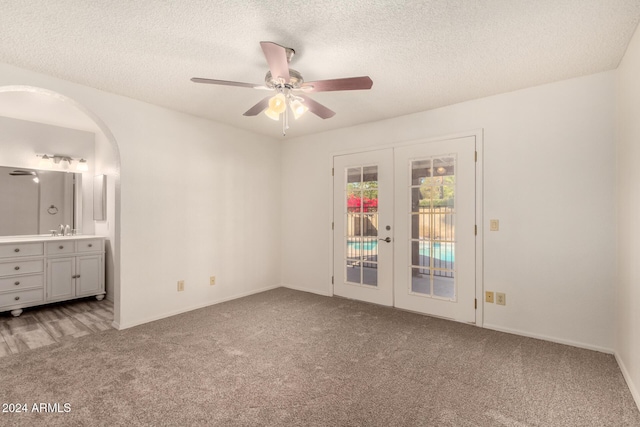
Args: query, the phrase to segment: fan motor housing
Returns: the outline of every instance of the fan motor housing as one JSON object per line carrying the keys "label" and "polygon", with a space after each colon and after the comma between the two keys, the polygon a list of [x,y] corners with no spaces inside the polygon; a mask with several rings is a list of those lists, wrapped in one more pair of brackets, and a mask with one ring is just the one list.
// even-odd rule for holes
{"label": "fan motor housing", "polygon": [[290,68],[289,71],[290,79],[289,83],[282,84],[279,80],[272,77],[271,71],[268,71],[265,77],[265,85],[272,89],[279,88],[299,89],[304,82],[302,75],[297,71]]}

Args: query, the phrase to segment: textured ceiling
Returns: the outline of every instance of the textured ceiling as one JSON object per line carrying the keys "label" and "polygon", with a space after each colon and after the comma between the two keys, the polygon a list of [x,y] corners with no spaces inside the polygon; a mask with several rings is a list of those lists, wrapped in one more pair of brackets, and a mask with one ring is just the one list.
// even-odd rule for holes
{"label": "textured ceiling", "polygon": [[640,19],[640,0],[485,0],[361,1],[203,0],[175,1],[166,0],[110,1],[57,0],[21,1],[0,0],[0,61],[115,93],[120,94],[274,137],[280,137],[280,125],[264,116],[246,117],[241,114],[266,95],[254,89],[195,84],[188,79],[198,77],[261,83],[268,68],[258,42],[272,41],[297,50],[290,67],[300,71],[306,81],[368,75],[374,83],[371,91],[315,93],[312,97],[338,113],[327,121],[309,114],[292,123],[287,138],[422,111],[467,100],[616,68]]}

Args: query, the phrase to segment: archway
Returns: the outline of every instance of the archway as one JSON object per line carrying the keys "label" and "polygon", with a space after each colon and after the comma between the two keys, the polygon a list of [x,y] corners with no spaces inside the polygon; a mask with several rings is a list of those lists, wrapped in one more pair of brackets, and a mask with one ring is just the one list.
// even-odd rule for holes
{"label": "archway", "polygon": [[[120,308],[121,304],[120,295],[120,211],[120,154],[117,142],[111,131],[97,115],[80,103],[71,98],[53,91],[39,87],[19,85],[0,86],[0,115],[9,117],[54,125],[91,131],[96,135],[95,165],[94,174],[107,174],[109,183],[112,187],[112,206],[108,208],[106,226],[96,228],[96,234],[107,236],[109,243],[105,260],[107,291],[111,291],[114,305],[114,326],[118,327],[120,320]],[[2,103],[3,96],[11,97],[11,103]],[[21,163],[36,161],[33,155],[30,160],[22,159]],[[33,164],[15,164],[15,166],[29,167]],[[61,110],[68,114],[60,114]]]}

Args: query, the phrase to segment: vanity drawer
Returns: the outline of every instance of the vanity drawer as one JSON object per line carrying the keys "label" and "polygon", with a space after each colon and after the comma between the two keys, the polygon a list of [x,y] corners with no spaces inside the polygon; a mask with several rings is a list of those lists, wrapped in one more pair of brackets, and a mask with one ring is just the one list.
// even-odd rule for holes
{"label": "vanity drawer", "polygon": [[44,289],[32,289],[34,290],[29,290],[0,294],[0,307],[5,307],[9,306],[22,305],[40,302],[44,302]]}
{"label": "vanity drawer", "polygon": [[76,241],[76,248],[77,252],[88,252],[103,251],[103,239],[84,239]]}
{"label": "vanity drawer", "polygon": [[4,262],[0,263],[0,277],[7,276],[15,275],[19,275],[43,272],[44,268],[44,261],[40,259],[41,260],[21,261],[12,261]]}
{"label": "vanity drawer", "polygon": [[43,243],[39,242],[40,243],[22,243],[0,244],[0,258],[8,258],[32,256],[39,256],[43,255]]}
{"label": "vanity drawer", "polygon": [[61,254],[69,254],[75,252],[75,241],[71,240],[60,240],[62,241],[46,242],[46,252],[48,256],[51,256]]}
{"label": "vanity drawer", "polygon": [[5,291],[21,291],[22,289],[35,288],[44,288],[44,274],[38,274],[36,275],[32,275],[15,277],[7,278],[0,278],[0,292]]}

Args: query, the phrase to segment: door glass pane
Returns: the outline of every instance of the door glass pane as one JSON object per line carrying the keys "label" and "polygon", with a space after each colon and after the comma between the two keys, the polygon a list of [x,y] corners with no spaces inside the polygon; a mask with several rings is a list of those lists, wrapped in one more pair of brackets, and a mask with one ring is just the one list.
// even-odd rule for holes
{"label": "door glass pane", "polygon": [[411,291],[417,293],[428,295],[431,295],[431,279],[430,269],[411,268]]}
{"label": "door glass pane", "polygon": [[409,186],[411,197],[410,215],[411,229],[410,251],[411,255],[411,292],[434,297],[456,300],[455,265],[455,177],[456,157],[452,155],[411,161],[411,182]]}
{"label": "door glass pane", "polygon": [[363,168],[363,182],[364,184],[373,186],[373,188],[377,188],[378,182],[378,166],[367,166]]}
{"label": "door glass pane", "polygon": [[455,241],[454,213],[452,209],[444,208],[435,208],[430,216],[430,232],[429,236],[433,239],[448,242]]}
{"label": "door glass pane", "polygon": [[[428,194],[431,201],[431,205],[434,207],[454,207],[454,185],[434,185],[429,188],[431,189]],[[423,202],[423,204],[428,206],[428,202]]]}
{"label": "door glass pane", "polygon": [[348,212],[347,216],[345,229],[348,237],[358,236],[362,236],[362,215],[358,213],[354,214]]}
{"label": "door glass pane", "polygon": [[447,156],[448,157],[436,158],[433,159],[433,176],[436,178],[441,178],[440,181],[443,184],[453,184],[455,181],[455,158]]}
{"label": "door glass pane", "polygon": [[360,261],[362,258],[362,246],[361,239],[357,238],[347,238],[346,255],[346,259],[349,261]]}
{"label": "door glass pane", "polygon": [[360,167],[350,167],[345,170],[345,226],[346,234],[345,238],[346,246],[345,256],[346,268],[346,280],[350,283],[373,286],[377,286],[378,256],[377,246],[378,226],[378,166],[362,166]]}
{"label": "door glass pane", "polygon": [[431,177],[431,160],[421,160],[412,162],[412,168],[411,172],[412,180],[412,185],[420,185],[424,182],[425,178]]}
{"label": "door glass pane", "polygon": [[[411,211],[415,213],[416,212],[420,212],[425,206],[428,207],[429,205],[429,200],[427,196],[423,195],[421,188],[417,187],[411,189]],[[429,188],[431,187],[426,187]]]}
{"label": "door glass pane", "polygon": [[[372,270],[377,271],[378,251],[378,243],[377,239],[370,239],[364,238],[362,245],[362,255],[363,267],[367,270]],[[372,282],[367,284],[373,284]]]}
{"label": "door glass pane", "polygon": [[372,237],[378,235],[378,217],[377,213],[373,214],[363,214],[363,220],[362,235]]}
{"label": "door glass pane", "polygon": [[347,282],[359,284],[362,280],[361,275],[361,270],[360,261],[347,261],[346,275],[345,276]]}
{"label": "door glass pane", "polygon": [[373,286],[377,286],[377,279],[378,281],[377,272],[377,263],[371,263],[365,262],[363,266],[363,284]]}
{"label": "door glass pane", "polygon": [[411,235],[412,239],[431,239],[431,222],[432,216],[428,214],[425,209],[422,213],[416,214],[411,214]]}
{"label": "door glass pane", "polygon": [[347,178],[347,183],[350,184],[354,184],[358,185],[362,182],[361,175],[362,168],[358,167],[356,168],[348,168],[346,172]]}

